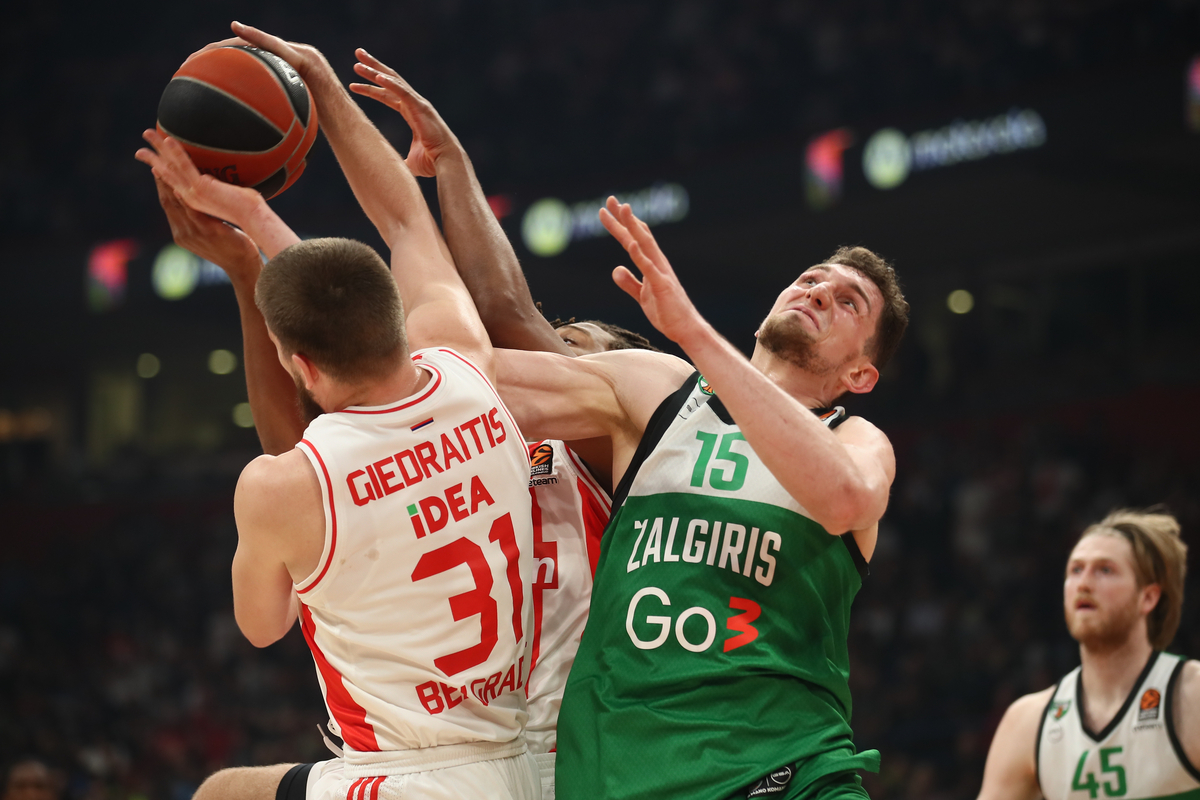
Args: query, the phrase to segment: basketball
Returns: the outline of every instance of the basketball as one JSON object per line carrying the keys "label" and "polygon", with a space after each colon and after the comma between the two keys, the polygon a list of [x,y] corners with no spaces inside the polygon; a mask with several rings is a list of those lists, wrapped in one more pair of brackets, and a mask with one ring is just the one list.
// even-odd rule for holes
{"label": "basketball", "polygon": [[265,198],[273,198],[293,184],[305,168],[305,159],[318,131],[317,113],[309,90],[297,72],[286,61],[262,49],[242,46],[230,46],[204,51],[188,59],[173,76],[162,95],[158,108],[158,130],[180,142],[200,171],[236,185],[256,188]]}

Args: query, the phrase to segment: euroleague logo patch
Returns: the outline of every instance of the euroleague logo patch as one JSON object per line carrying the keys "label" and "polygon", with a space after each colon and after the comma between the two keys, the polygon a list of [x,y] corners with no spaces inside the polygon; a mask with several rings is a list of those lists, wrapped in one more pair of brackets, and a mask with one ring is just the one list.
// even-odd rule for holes
{"label": "euroleague logo patch", "polygon": [[746,794],[747,800],[754,798],[767,797],[785,792],[794,775],[793,768],[789,766],[784,766],[774,771],[767,776],[761,779],[748,789]]}
{"label": "euroleague logo patch", "polygon": [[554,453],[552,445],[548,443],[542,443],[532,450],[530,454],[531,469],[530,474],[531,478],[535,477],[548,475],[553,472],[553,459]]}
{"label": "euroleague logo patch", "polygon": [[1062,719],[1067,713],[1069,711],[1071,704],[1071,700],[1062,701],[1056,701],[1051,704],[1051,712],[1053,719],[1058,720]]}
{"label": "euroleague logo patch", "polygon": [[1159,711],[1161,703],[1161,693],[1156,689],[1150,688],[1145,691],[1141,697],[1138,717],[1138,721],[1154,720],[1159,717]]}

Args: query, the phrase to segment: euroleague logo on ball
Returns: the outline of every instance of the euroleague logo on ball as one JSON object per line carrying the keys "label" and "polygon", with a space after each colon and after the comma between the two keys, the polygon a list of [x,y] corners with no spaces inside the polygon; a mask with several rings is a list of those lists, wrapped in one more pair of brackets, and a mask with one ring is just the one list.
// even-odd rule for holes
{"label": "euroleague logo on ball", "polygon": [[200,169],[200,173],[210,175],[224,182],[240,186],[241,184],[236,169],[236,165],[228,165],[218,168],[210,168]]}

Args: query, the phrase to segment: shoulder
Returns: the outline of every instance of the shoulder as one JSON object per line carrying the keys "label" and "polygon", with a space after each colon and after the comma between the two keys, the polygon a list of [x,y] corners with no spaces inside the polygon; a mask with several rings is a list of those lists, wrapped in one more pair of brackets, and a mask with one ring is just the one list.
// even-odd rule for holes
{"label": "shoulder", "polygon": [[1036,739],[1041,716],[1056,688],[1051,687],[1041,691],[1026,695],[1013,702],[1003,716],[989,748],[979,800],[1020,800],[1039,796],[1037,788]]}
{"label": "shoulder", "polygon": [[833,430],[835,434],[843,444],[856,446],[876,452],[887,468],[890,474],[894,474],[894,450],[886,434],[872,423],[861,417],[850,416]]}
{"label": "shoulder", "polygon": [[997,729],[992,744],[992,749],[1018,747],[1028,756],[1029,762],[1033,764],[1036,742],[1033,747],[1028,746],[1036,737],[1042,716],[1055,691],[1053,686],[1044,690],[1026,695],[1013,702],[1006,711]]}
{"label": "shoulder", "polygon": [[1174,694],[1171,712],[1173,716],[1178,739],[1190,763],[1200,770],[1200,661],[1188,660],[1182,666],[1174,687]]}
{"label": "shoulder", "polygon": [[314,503],[319,507],[321,503],[320,489],[315,472],[308,458],[298,447],[278,456],[263,455],[256,458],[243,469],[235,493],[235,512],[240,528],[248,522],[253,528],[268,522],[285,522],[295,514],[307,512]]}

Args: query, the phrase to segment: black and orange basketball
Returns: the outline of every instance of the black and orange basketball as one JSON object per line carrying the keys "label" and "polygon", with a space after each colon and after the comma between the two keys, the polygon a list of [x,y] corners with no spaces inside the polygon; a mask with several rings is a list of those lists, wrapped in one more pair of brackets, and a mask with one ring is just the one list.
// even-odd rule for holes
{"label": "black and orange basketball", "polygon": [[158,109],[158,131],[179,140],[201,173],[210,174],[226,182],[254,188],[270,199],[290,186],[304,170],[306,156],[314,141],[318,128],[317,114],[311,94],[298,73],[284,60],[262,49],[231,45],[202,52],[187,60],[171,79],[162,96]]}

